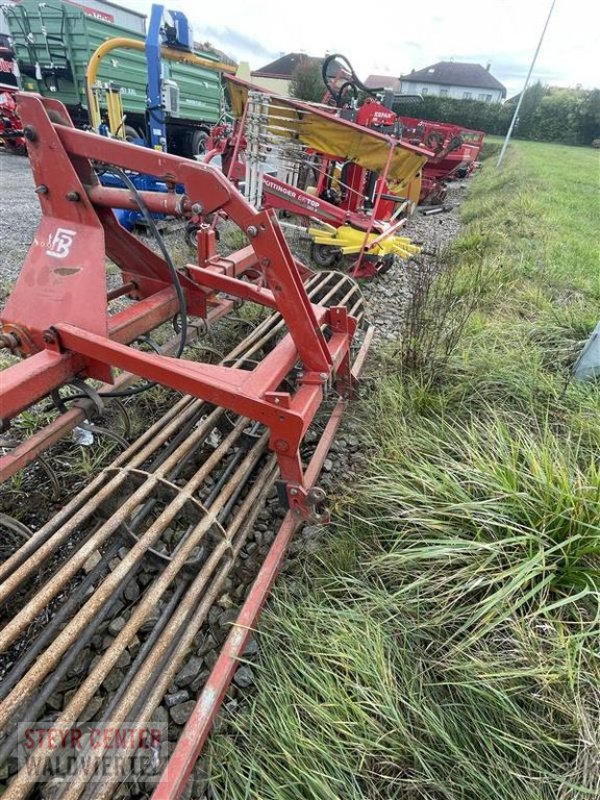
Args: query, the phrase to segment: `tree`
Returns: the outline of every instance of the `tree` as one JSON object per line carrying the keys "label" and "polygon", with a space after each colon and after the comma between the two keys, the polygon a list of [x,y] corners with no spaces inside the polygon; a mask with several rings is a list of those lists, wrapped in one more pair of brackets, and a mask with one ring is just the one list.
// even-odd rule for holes
{"label": "tree", "polygon": [[[516,138],[538,141],[560,142],[565,144],[590,146],[595,140],[600,140],[600,89],[586,90],[579,88],[546,87],[539,83],[530,87],[524,96],[515,133]],[[433,121],[445,122],[483,131],[490,134],[505,135],[519,96],[505,103],[488,103],[472,100],[458,100],[446,97],[426,96],[422,105],[409,110],[398,102],[394,103],[394,110],[398,113]]]}
{"label": "tree", "polygon": [[595,89],[590,91],[587,97],[587,101],[582,116],[580,129],[581,131],[581,139],[580,143],[588,145],[600,138],[600,89]]}
{"label": "tree", "polygon": [[537,138],[532,135],[532,132],[536,126],[536,114],[544,98],[548,93],[548,88],[543,85],[539,80],[527,88],[523,97],[515,130],[516,135],[525,138]]}
{"label": "tree", "polygon": [[290,93],[292,97],[309,102],[321,102],[325,94],[325,88],[322,77],[321,70],[321,62],[317,59],[306,57],[298,65],[292,74],[290,82]]}

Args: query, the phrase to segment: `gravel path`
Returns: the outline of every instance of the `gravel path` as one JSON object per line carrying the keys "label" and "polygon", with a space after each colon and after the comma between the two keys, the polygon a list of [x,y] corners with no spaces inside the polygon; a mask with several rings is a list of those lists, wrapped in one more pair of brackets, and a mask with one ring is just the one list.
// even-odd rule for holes
{"label": "gravel path", "polygon": [[2,253],[0,268],[0,283],[3,287],[6,283],[14,281],[18,274],[28,248],[32,241],[40,216],[39,202],[34,192],[33,178],[27,157],[10,154],[0,150],[0,242]]}
{"label": "gravel path", "polygon": [[[361,288],[367,302],[369,320],[375,327],[375,344],[396,340],[398,336],[400,317],[410,298],[410,288],[406,279],[407,272],[400,261],[388,272],[372,280],[362,282]],[[430,216],[424,216],[419,212],[415,213],[403,230],[403,235],[408,236],[414,243],[423,246],[423,253],[417,257],[423,264],[434,263],[437,259],[437,253],[449,245],[457,235],[460,228],[459,214],[458,210],[464,193],[463,183],[449,184],[446,204],[451,210]]]}

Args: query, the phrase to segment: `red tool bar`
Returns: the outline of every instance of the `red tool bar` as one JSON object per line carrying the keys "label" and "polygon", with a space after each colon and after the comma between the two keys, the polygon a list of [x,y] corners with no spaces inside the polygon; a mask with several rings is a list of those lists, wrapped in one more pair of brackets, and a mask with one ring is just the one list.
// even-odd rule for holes
{"label": "red tool bar", "polygon": [[[80,400],[66,411],[13,449],[0,457],[0,482],[4,481],[35,460],[38,456],[60,440],[76,426],[94,413],[94,405],[91,400]],[[99,393],[128,389],[139,377],[129,372],[122,372],[113,384],[105,384],[98,388]],[[216,321],[233,308],[233,301],[224,301],[209,311],[208,323]],[[179,345],[180,337],[175,336],[159,349],[163,355],[171,355]],[[188,328],[188,343],[197,338],[199,331],[195,325]]]}
{"label": "red tool bar", "polygon": [[0,414],[1,418],[7,420],[26,409],[36,400],[40,399],[59,386],[69,381],[78,370],[77,365],[81,368],[82,360],[70,355],[63,355],[49,350],[45,350],[34,354],[28,358],[17,363],[2,372]]}
{"label": "red tool bar", "polygon": [[[2,372],[1,391],[0,417],[7,420],[12,418],[35,402],[62,385],[84,370],[84,360],[75,353],[69,352],[61,354],[52,350],[43,350],[16,364]],[[173,317],[179,308],[174,289],[170,287],[109,318],[109,333],[118,343],[128,343]],[[130,352],[134,353],[139,352],[131,348]]]}
{"label": "red tool bar", "polygon": [[[192,205],[185,195],[172,192],[156,192],[139,190],[138,193],[150,211],[172,216],[181,216],[192,213]],[[88,196],[94,205],[103,207],[128,209],[138,211],[140,206],[129,190],[98,185],[86,187]]]}

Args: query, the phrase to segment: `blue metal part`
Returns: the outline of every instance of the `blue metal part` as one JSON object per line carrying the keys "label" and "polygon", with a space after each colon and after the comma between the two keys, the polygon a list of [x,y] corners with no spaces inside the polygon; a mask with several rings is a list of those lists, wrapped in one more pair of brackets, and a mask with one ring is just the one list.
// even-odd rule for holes
{"label": "blue metal part", "polygon": [[192,29],[185,14],[179,11],[168,10],[173,23],[175,37],[174,41],[169,40],[167,43],[171,46],[186,50],[191,51],[193,47],[193,34]]}
{"label": "blue metal part", "polygon": [[[174,24],[163,26],[163,18],[166,10],[163,5],[153,4],[151,11],[145,45],[148,80],[147,98],[149,142],[138,141],[154,149],[166,151],[166,123],[164,111],[162,107],[161,88],[162,79],[161,48],[162,43],[183,49],[191,49],[193,41],[192,32],[185,15],[176,11],[168,11]],[[145,191],[166,192],[170,189],[166,183],[152,176],[138,173],[129,173],[130,178],[137,189]],[[115,209],[115,214],[120,224],[130,232],[143,218],[142,212],[127,209]],[[99,175],[102,185],[117,188],[126,188],[120,176],[107,172]],[[152,213],[153,219],[165,219],[165,214]],[[175,190],[178,194],[183,192],[183,186],[177,186]]]}
{"label": "blue metal part", "polygon": [[168,11],[173,24],[163,24],[165,9],[164,5],[152,4],[145,46],[147,64],[148,78],[147,106],[149,117],[149,146],[154,149],[166,151],[166,122],[165,115],[162,105],[162,97],[161,86],[163,77],[163,69],[161,59],[161,44],[183,50],[191,51],[193,46],[193,33],[186,16],[180,11]]}
{"label": "blue metal part", "polygon": [[[128,173],[129,177],[137,189],[144,191],[167,192],[169,188],[165,182],[157,180],[155,177],[149,175],[137,173]],[[141,212],[128,209],[115,209],[114,213],[121,225],[129,231],[133,230],[137,224],[143,220],[143,216]],[[126,188],[124,183],[118,175],[106,172],[99,175],[100,182],[104,186],[115,188]],[[165,219],[165,215],[161,213],[152,213],[152,217],[156,220]],[[175,191],[180,194],[183,192],[183,185],[177,185]]]}
{"label": "blue metal part", "polygon": [[162,77],[161,58],[161,30],[164,11],[164,6],[153,3],[152,7],[145,45],[148,79],[148,94],[147,99],[149,119],[148,129],[150,141],[148,143],[153,149],[166,150],[166,123],[161,101],[161,81]]}

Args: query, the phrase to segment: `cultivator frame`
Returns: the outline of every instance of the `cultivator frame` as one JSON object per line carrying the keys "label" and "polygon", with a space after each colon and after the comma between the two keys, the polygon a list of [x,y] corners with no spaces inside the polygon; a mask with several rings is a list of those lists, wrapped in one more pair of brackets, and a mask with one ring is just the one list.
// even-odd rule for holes
{"label": "cultivator frame", "polygon": [[[94,722],[95,729],[114,731],[131,724],[137,729],[147,727],[200,633],[206,634],[208,612],[221,595],[279,475],[276,456],[268,452],[268,432],[260,426],[193,397],[183,397],[60,510],[0,566],[0,601],[10,613],[0,632],[0,653],[10,651],[16,656],[0,687],[0,764],[12,754],[24,735],[17,722],[24,719],[34,728],[43,721],[46,703],[111,616],[126,591],[146,569],[145,591],[128,597],[132,607],[126,624],[85,672],[52,725],[57,731],[80,731],[86,722],[78,722],[95,698],[103,701],[101,689],[143,628],[148,634],[132,662],[127,662],[117,691],[101,704],[101,716]],[[156,796],[180,797],[208,734],[301,518],[288,510],[213,668],[188,724],[156,790]],[[96,747],[84,755],[75,780],[64,785],[63,800],[80,797],[108,800],[123,776],[117,771],[101,782],[94,775],[105,749]],[[338,297],[358,320],[363,316],[363,300],[354,281],[338,273],[318,273],[306,280],[307,295],[320,303]],[[280,315],[271,313],[225,356],[222,363],[243,364],[277,341],[286,328]],[[314,487],[348,401],[335,397],[328,404],[326,423],[320,414],[318,444],[308,457],[305,477],[308,487]],[[44,767],[51,753],[41,751],[25,761],[9,785],[7,797],[26,798],[36,782],[48,775]],[[168,555],[156,549],[168,531],[182,530],[187,530]],[[371,328],[354,358],[352,370],[357,377],[362,370],[372,334]],[[46,624],[32,628],[31,619],[40,619],[40,610]],[[45,615],[42,609],[51,606],[53,613]],[[38,575],[32,592],[31,578]]]}
{"label": "cultivator frame", "polygon": [[[314,517],[321,495],[307,484],[298,448],[329,387],[348,398],[355,383],[350,366],[350,347],[358,324],[344,306],[329,307],[309,302],[302,279],[308,271],[293,258],[272,211],[256,211],[223,175],[211,167],[75,129],[62,103],[30,94],[19,94],[19,108],[43,216],[20,275],[2,314],[1,344],[26,358],[4,371],[0,399],[5,422],[52,391],[78,377],[113,383],[113,366],[202,399],[264,424],[270,431],[270,447],[276,453],[282,487],[282,501],[300,517]],[[137,208],[141,200],[150,211],[181,217],[218,212],[237,224],[251,243],[225,259],[215,255],[213,232],[204,228],[198,236],[198,264],[188,264],[177,274],[188,312],[205,319],[226,314],[237,301],[249,300],[281,313],[288,332],[253,369],[192,362],[144,352],[127,344],[179,313],[181,303],[166,261],[117,224],[113,208]],[[139,192],[136,198],[128,190],[102,187],[91,162],[153,175],[174,188],[168,193]],[[105,255],[122,270],[123,284],[118,292],[138,302],[109,317],[106,306]],[[281,391],[282,381],[295,369],[296,391]],[[186,194],[175,194],[175,185],[182,184]]]}

